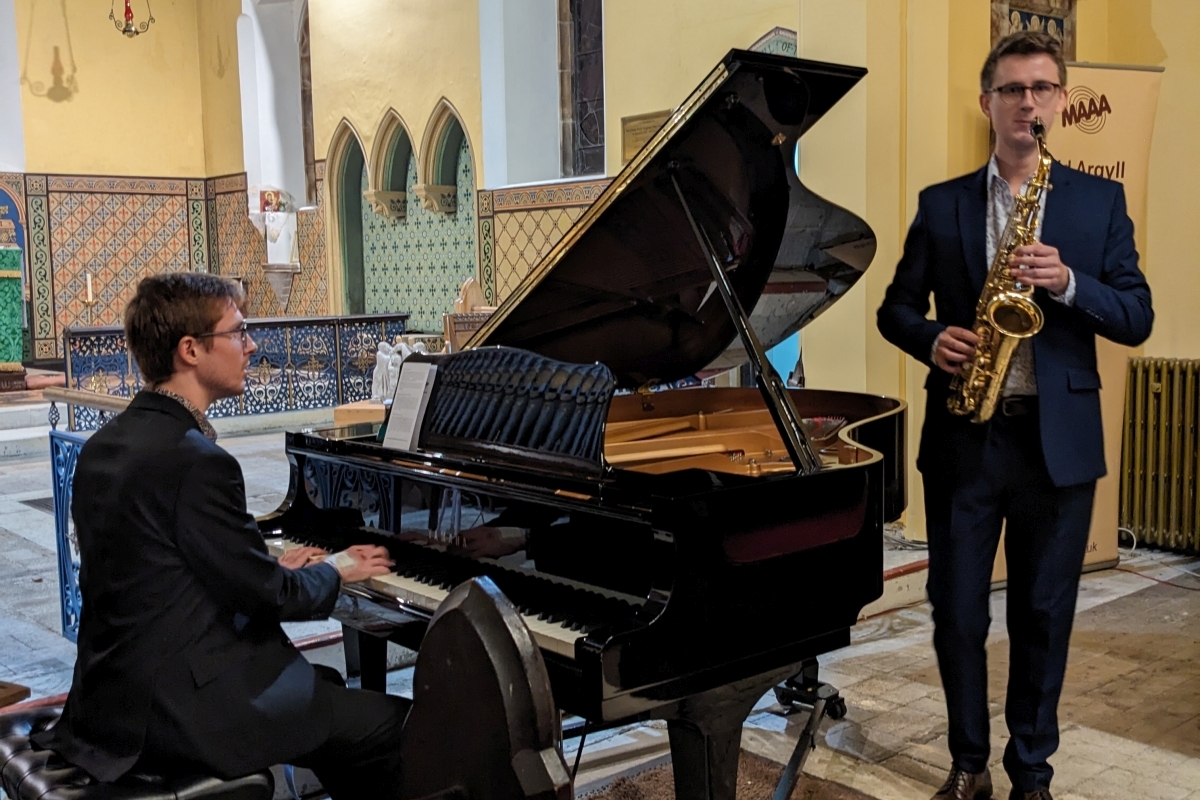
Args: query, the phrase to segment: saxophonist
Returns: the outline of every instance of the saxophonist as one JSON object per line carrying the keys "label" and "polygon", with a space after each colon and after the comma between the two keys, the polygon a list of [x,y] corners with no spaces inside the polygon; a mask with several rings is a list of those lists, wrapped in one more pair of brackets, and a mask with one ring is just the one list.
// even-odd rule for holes
{"label": "saxophonist", "polygon": [[[951,380],[974,355],[977,302],[1014,205],[1039,163],[1039,148],[1030,128],[1039,117],[1049,129],[1066,104],[1066,72],[1059,41],[1043,33],[1020,32],[999,41],[982,67],[980,105],[994,132],[995,147],[989,162],[976,172],[924,189],[896,273],[878,313],[878,328],[886,339],[932,368],[925,385],[928,399],[917,464],[923,478],[929,547],[928,594],[933,607],[934,641],[947,705],[952,769],[934,800],[979,800],[992,797],[985,643],[990,622],[989,582],[1003,524],[1009,580],[1006,611],[1011,654],[1004,716],[1011,735],[1002,760],[1012,784],[1010,799],[1049,800],[1053,770],[1047,761],[1059,746],[1057,712],[1097,479],[1105,474],[1095,337],[1099,335],[1128,346],[1147,340],[1153,321],[1150,290],[1142,274],[1122,185],[1053,163],[1050,173],[1051,188],[1039,212],[1040,241],[1015,248],[1010,264],[1044,313],[1044,328],[1014,350],[994,416],[982,424],[947,409]],[[933,295],[937,318],[926,319]]]}

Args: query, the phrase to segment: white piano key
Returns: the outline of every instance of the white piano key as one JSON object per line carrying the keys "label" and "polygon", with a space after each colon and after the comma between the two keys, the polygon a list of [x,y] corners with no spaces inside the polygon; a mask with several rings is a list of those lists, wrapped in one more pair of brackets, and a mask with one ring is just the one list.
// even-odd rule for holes
{"label": "white piano key", "polygon": [[[363,583],[372,590],[432,614],[448,595],[448,590],[393,573],[367,579]],[[580,632],[571,630],[563,625],[521,614],[522,618],[537,644],[542,648],[573,659],[575,654],[575,641],[581,636]],[[283,537],[273,537],[265,540],[270,553],[275,556],[301,545]]]}

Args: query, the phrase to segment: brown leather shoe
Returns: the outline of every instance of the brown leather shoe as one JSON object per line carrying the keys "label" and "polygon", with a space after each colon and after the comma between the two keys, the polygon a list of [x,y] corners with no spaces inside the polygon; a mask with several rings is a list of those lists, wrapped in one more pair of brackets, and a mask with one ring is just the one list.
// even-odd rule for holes
{"label": "brown leather shoe", "polygon": [[1014,787],[1010,792],[1009,796],[1009,800],[1053,800],[1052,796],[1048,788],[1040,788],[1032,792],[1023,792]]}
{"label": "brown leather shoe", "polygon": [[993,791],[992,781],[990,775],[990,770],[986,769],[980,773],[969,773],[953,766],[942,788],[933,796],[932,800],[991,800]]}

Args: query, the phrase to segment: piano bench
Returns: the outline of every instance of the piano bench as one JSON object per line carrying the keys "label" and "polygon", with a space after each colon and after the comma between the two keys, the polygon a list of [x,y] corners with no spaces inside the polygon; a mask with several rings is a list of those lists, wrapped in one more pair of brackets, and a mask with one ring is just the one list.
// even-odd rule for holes
{"label": "piano bench", "polygon": [[0,784],[10,800],[271,800],[274,788],[271,772],[267,771],[232,780],[200,775],[172,778],[141,774],[131,774],[112,784],[97,782],[83,770],[67,763],[51,750],[34,750],[29,737],[54,725],[62,712],[61,707],[49,707],[0,714]]}

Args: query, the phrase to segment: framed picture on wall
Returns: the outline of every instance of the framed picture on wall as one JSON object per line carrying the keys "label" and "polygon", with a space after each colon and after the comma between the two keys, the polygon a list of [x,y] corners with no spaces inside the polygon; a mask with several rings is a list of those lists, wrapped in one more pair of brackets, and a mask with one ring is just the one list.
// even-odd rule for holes
{"label": "framed picture on wall", "polygon": [[1065,61],[1074,61],[1076,57],[1076,0],[991,0],[991,40],[993,45],[1008,34],[1021,30],[1034,30],[1047,32],[1062,41]]}

